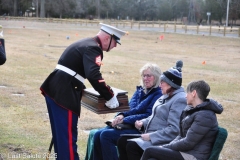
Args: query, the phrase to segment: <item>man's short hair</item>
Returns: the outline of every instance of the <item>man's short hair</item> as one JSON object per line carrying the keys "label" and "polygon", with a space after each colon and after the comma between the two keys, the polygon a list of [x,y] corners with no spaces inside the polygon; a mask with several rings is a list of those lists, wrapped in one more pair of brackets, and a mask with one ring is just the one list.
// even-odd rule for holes
{"label": "man's short hair", "polygon": [[205,101],[210,91],[210,86],[203,80],[199,80],[197,81],[193,81],[188,84],[187,88],[187,92],[191,92],[195,90],[196,90],[197,93],[199,98],[204,101]]}

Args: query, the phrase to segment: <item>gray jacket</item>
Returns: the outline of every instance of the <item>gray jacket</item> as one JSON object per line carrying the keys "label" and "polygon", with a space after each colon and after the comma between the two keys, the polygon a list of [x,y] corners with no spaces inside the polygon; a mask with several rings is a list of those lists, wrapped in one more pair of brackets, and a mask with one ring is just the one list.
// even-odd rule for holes
{"label": "gray jacket", "polygon": [[163,146],[164,147],[189,154],[194,156],[195,157],[199,160],[205,160],[209,158],[215,139],[216,135],[218,131],[218,125],[217,118],[215,113],[220,114],[223,110],[222,106],[215,101],[210,99],[195,107],[195,108],[188,106],[185,108],[181,116],[180,131],[180,135],[175,138],[171,143]]}
{"label": "gray jacket", "polygon": [[186,106],[186,95],[183,88],[181,87],[173,92],[173,94],[170,98],[168,95],[164,95],[159,98],[155,103],[153,107],[152,115],[145,119],[142,119],[143,125],[145,129],[144,130],[145,133],[149,133],[150,137],[150,141],[145,141],[140,138],[138,138],[135,142],[143,149],[145,149],[150,146],[164,144],[171,142],[179,133],[179,122],[180,116],[183,110]]}

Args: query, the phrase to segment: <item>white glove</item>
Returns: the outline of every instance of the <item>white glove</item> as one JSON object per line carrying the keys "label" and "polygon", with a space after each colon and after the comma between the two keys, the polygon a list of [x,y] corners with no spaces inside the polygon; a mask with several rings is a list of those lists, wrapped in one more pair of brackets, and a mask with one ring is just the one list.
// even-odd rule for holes
{"label": "white glove", "polygon": [[119,107],[119,103],[116,97],[117,94],[114,93],[114,95],[110,100],[105,103],[105,104],[108,108],[113,109]]}

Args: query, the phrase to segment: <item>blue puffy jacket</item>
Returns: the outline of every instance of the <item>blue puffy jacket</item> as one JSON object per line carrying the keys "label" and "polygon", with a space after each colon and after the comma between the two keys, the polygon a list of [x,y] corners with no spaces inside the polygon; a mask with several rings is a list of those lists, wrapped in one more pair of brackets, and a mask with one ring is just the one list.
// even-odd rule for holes
{"label": "blue puffy jacket", "polygon": [[146,118],[151,115],[152,111],[152,108],[155,102],[158,98],[162,96],[162,93],[160,88],[159,87],[155,88],[153,88],[146,94],[143,89],[142,86],[138,86],[137,85],[136,90],[131,99],[129,103],[130,109],[129,111],[124,112],[120,112],[118,115],[122,114],[124,116],[123,123],[133,124],[134,125],[136,120],[140,120]]}

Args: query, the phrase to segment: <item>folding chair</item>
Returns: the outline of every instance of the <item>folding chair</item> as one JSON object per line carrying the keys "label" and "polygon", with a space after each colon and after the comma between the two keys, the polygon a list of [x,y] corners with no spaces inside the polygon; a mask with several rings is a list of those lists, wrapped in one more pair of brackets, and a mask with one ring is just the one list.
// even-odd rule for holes
{"label": "folding chair", "polygon": [[218,133],[212,149],[210,156],[208,160],[218,160],[223,147],[228,135],[228,133],[226,129],[221,127],[218,127]]}

